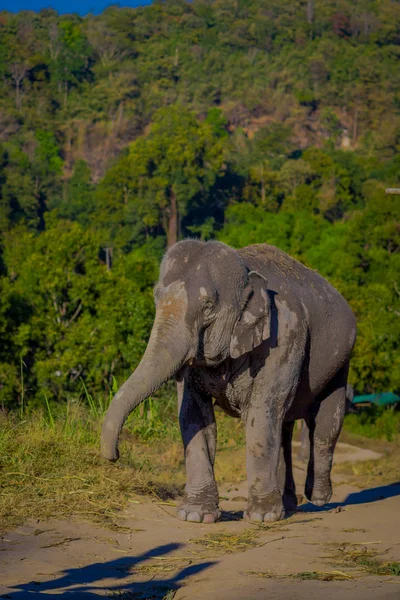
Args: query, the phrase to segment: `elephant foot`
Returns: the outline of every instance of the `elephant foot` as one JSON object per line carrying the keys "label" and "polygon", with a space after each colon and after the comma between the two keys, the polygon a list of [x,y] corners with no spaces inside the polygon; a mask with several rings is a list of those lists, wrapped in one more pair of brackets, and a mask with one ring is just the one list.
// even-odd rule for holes
{"label": "elephant foot", "polygon": [[312,503],[318,507],[322,507],[330,501],[332,494],[332,487],[330,481],[329,484],[324,485],[318,487],[314,485],[312,489],[306,482],[305,494],[306,498]]}
{"label": "elephant foot", "polygon": [[248,521],[256,523],[279,521],[285,517],[285,510],[281,501],[272,503],[264,501],[266,502],[249,502],[247,508],[244,512],[243,518]]}
{"label": "elephant foot", "polygon": [[221,512],[218,506],[206,504],[194,504],[185,502],[178,508],[177,515],[178,519],[189,522],[209,524],[217,522],[221,516]]}

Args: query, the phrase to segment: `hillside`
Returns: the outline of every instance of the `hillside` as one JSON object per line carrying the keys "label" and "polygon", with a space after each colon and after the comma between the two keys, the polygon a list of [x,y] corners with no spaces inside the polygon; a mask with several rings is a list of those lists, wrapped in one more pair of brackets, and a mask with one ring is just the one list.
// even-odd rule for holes
{"label": "hillside", "polygon": [[385,195],[385,187],[400,185],[400,4],[389,0],[288,1],[226,0],[169,1],[137,9],[109,8],[99,16],[59,15],[51,10],[13,14],[0,11],[0,229],[2,236],[0,262],[0,400],[6,406],[42,403],[44,397],[59,401],[81,394],[83,387],[105,398],[140,359],[153,318],[152,285],[157,276],[157,263],[166,245],[186,235],[220,239],[235,246],[264,241],[278,245],[331,280],[350,302],[358,318],[359,332],[350,379],[358,391],[400,390],[400,280],[400,197]]}

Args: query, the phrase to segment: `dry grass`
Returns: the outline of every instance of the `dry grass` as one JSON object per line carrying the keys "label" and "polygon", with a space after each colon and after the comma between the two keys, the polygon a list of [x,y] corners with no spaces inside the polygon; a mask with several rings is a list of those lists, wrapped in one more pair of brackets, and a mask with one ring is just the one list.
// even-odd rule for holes
{"label": "dry grass", "polygon": [[376,450],[385,452],[381,459],[364,461],[353,463],[349,462],[340,464],[334,466],[334,473],[346,475],[346,481],[361,489],[365,489],[393,483],[400,481],[400,443],[398,442],[391,444],[386,443],[384,450],[380,446],[369,440],[369,448]]}
{"label": "dry grass", "polygon": [[223,482],[238,483],[246,479],[246,464],[245,447],[236,448],[238,447],[232,447],[217,451],[215,466],[215,475],[218,482]]}
{"label": "dry grass", "polygon": [[396,561],[385,561],[382,557],[382,553],[375,549],[367,548],[367,545],[361,545],[357,544],[358,548],[353,544],[347,542],[342,544],[326,544],[330,553],[324,557],[329,563],[342,568],[354,570],[362,574],[366,574],[380,576],[388,575],[395,576],[400,576],[400,562]]}
{"label": "dry grass", "polygon": [[145,597],[142,592],[120,592],[114,593],[109,597],[120,600],[155,600],[156,598],[160,600],[173,600],[176,594],[176,590],[167,590],[161,598],[160,593],[160,589],[157,590],[157,595],[153,595]]}
{"label": "dry grass", "polygon": [[306,580],[329,581],[340,581],[352,579],[354,578],[350,575],[337,571],[331,571],[327,572],[319,571],[309,571],[280,575],[267,571],[258,572],[252,571],[245,573],[248,575],[270,579],[285,579]]}
{"label": "dry grass", "polygon": [[287,579],[327,581],[339,581],[353,579],[362,575],[387,576],[400,576],[400,562],[396,561],[384,561],[379,552],[380,551],[368,549],[364,547],[356,549],[347,544],[337,544],[329,545],[331,551],[334,546],[333,552],[324,558],[331,564],[342,570],[322,571],[308,571],[281,575],[275,574],[270,571],[258,572],[250,571],[245,574],[264,578]]}
{"label": "dry grass", "polygon": [[[120,445],[121,459],[115,465],[102,460],[99,453],[100,432],[102,420],[102,412],[88,396],[88,405],[71,402],[63,409],[52,414],[48,405],[45,410],[25,414],[22,420],[16,415],[0,412],[0,532],[14,527],[30,519],[41,521],[52,517],[63,518],[75,515],[89,519],[115,530],[120,527],[121,512],[129,501],[146,496],[159,502],[173,498],[182,492],[185,480],[183,449],[175,416],[172,411],[166,415],[154,404],[151,411],[144,411],[142,415],[136,411],[124,429]],[[240,444],[244,435],[238,421],[218,412],[220,457],[219,464],[226,477],[233,476],[233,471],[229,448],[233,448],[235,437]]]}
{"label": "dry grass", "polygon": [[208,550],[212,550],[221,553],[231,553],[243,551],[259,546],[264,545],[259,539],[260,532],[255,528],[250,528],[241,533],[233,533],[225,531],[221,531],[208,534],[202,537],[189,540],[190,542],[201,545]]}
{"label": "dry grass", "polygon": [[327,572],[321,571],[306,571],[304,572],[294,573],[289,575],[289,578],[293,579],[302,580],[307,580],[330,581],[341,581],[350,579],[354,578],[350,575],[339,571],[331,571]]}
{"label": "dry grass", "polygon": [[264,529],[256,526],[239,533],[223,531],[213,532],[202,537],[189,540],[190,542],[201,545],[205,549],[221,554],[226,554],[245,551],[256,547],[260,547],[270,543],[284,539],[283,536],[271,539],[263,540],[259,539]]}
{"label": "dry grass", "polygon": [[136,574],[143,575],[152,575],[166,573],[175,572],[183,568],[190,566],[193,562],[193,560],[186,558],[182,558],[178,557],[174,558],[167,558],[159,557],[158,559],[154,559],[151,563],[144,565],[135,566],[131,572]]}
{"label": "dry grass", "polygon": [[122,445],[123,461],[114,465],[102,460],[98,448],[100,421],[93,419],[80,409],[75,408],[68,421],[56,420],[51,424],[46,424],[41,415],[32,415],[23,422],[0,414],[0,526],[3,531],[16,526],[29,519],[43,520],[53,517],[68,517],[76,515],[94,520],[114,529],[120,528],[118,521],[129,497],[144,495],[157,500],[164,500],[174,497],[182,487],[167,484],[168,479],[183,483],[183,473],[179,479],[176,464],[172,464],[166,469],[166,462],[163,458],[162,448],[158,447],[158,457],[152,461],[151,457],[155,450],[125,441]]}

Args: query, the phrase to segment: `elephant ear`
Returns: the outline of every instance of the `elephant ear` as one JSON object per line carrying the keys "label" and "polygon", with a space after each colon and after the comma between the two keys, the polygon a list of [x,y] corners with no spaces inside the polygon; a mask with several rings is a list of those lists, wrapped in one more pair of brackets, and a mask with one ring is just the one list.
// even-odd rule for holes
{"label": "elephant ear", "polygon": [[254,271],[249,272],[249,282],[243,292],[242,305],[243,307],[241,316],[234,328],[230,345],[230,354],[232,358],[236,358],[252,350],[270,337],[270,322],[271,310],[270,299],[267,290],[267,283],[266,279]]}

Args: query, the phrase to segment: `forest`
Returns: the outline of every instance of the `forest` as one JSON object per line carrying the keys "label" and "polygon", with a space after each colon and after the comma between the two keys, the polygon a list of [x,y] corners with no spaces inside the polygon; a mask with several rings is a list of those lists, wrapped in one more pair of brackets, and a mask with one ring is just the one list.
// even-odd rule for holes
{"label": "forest", "polygon": [[385,194],[386,187],[400,187],[400,3],[389,0],[192,0],[156,0],[151,6],[134,9],[111,6],[99,16],[60,15],[49,9],[38,12],[0,13],[0,400],[2,407],[23,409],[47,402],[60,404],[85,393],[105,401],[137,364],[145,348],[154,315],[153,286],[157,278],[159,262],[167,246],[186,236],[221,240],[235,247],[264,242],[276,245],[328,279],[351,304],[359,324],[349,379],[358,393],[400,391],[400,196]]}

